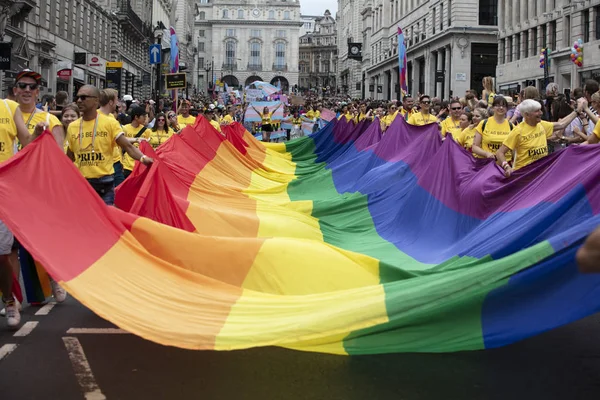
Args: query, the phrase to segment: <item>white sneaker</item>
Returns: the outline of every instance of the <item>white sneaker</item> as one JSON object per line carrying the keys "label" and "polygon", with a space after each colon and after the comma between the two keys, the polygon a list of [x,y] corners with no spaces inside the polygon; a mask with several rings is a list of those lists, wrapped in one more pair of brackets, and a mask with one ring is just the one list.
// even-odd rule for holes
{"label": "white sneaker", "polygon": [[12,302],[5,304],[7,323],[10,328],[12,328],[16,327],[20,324],[21,318],[19,310],[16,303],[14,301],[10,301]]}
{"label": "white sneaker", "polygon": [[61,303],[65,301],[67,296],[67,292],[56,282],[52,280],[51,284],[53,296],[55,299],[57,303]]}
{"label": "white sneaker", "polygon": [[[13,297],[19,311],[22,311],[22,305],[17,299]],[[0,316],[5,317],[6,315],[6,308],[2,308],[4,309],[0,310]]]}

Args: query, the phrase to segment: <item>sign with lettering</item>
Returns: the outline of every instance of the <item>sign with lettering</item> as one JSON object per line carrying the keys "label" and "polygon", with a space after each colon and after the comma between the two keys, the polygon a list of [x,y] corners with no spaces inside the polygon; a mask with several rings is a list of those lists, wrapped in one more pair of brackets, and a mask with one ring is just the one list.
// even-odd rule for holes
{"label": "sign with lettering", "polygon": [[12,43],[0,43],[0,70],[10,70],[11,68],[11,57]]}
{"label": "sign with lettering", "polygon": [[123,62],[107,62],[106,65],[105,75],[106,75],[105,87],[114,89],[118,91],[120,98],[121,82],[122,70]]}
{"label": "sign with lettering", "polygon": [[173,89],[185,89],[186,87],[186,74],[184,73],[174,73],[172,74],[166,74],[166,89],[170,90]]}

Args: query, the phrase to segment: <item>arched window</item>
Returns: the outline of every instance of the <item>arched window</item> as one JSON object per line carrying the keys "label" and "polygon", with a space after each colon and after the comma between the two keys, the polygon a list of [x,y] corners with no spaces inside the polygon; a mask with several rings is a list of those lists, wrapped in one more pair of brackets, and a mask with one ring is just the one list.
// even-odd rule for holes
{"label": "arched window", "polygon": [[276,43],[275,44],[275,64],[276,68],[283,68],[285,65],[285,60],[286,46],[284,42],[278,42]]}
{"label": "arched window", "polygon": [[200,20],[204,20],[206,19],[205,12],[203,11],[201,12],[199,12],[199,18]]}
{"label": "arched window", "polygon": [[254,41],[250,43],[250,61],[249,63],[251,67],[255,67],[256,68],[261,66],[261,43],[257,41]]}
{"label": "arched window", "polygon": [[225,58],[225,62],[227,66],[232,66],[235,64],[236,56],[236,42],[232,40],[230,40],[226,42],[225,51],[226,49]]}
{"label": "arched window", "polygon": [[267,18],[271,19],[275,19],[275,12],[274,10],[270,10],[269,13],[269,17]]}

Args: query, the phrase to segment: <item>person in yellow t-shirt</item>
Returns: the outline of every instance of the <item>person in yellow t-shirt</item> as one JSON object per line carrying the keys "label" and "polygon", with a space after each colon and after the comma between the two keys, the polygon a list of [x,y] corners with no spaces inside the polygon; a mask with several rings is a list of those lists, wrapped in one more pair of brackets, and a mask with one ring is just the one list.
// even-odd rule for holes
{"label": "person in yellow t-shirt", "polygon": [[[465,112],[461,115],[461,127],[465,122],[465,120],[469,122],[468,126],[465,128],[455,140],[459,144],[469,152],[472,153],[472,147],[474,139],[476,132],[476,128],[482,119],[484,119],[487,115],[487,110],[479,108],[474,111],[473,113]],[[473,154],[477,159],[477,155]]]}
{"label": "person in yellow t-shirt", "polygon": [[231,123],[235,122],[235,108],[232,106],[228,106],[227,110],[227,114],[222,118],[222,124],[226,125],[233,124]]}
{"label": "person in yellow t-shirt", "polygon": [[460,125],[461,125],[461,115],[463,111],[462,104],[457,100],[452,100],[449,105],[450,111],[450,116],[445,119],[441,122],[441,134],[444,139],[448,133],[452,133],[453,138],[459,137],[463,129]]}
{"label": "person in yellow t-shirt", "polygon": [[88,181],[92,187],[107,205],[114,205],[114,182],[113,149],[117,145],[126,151],[128,155],[146,165],[151,165],[153,162],[152,158],[145,156],[126,138],[120,125],[116,119],[112,119],[97,111],[99,103],[100,90],[93,85],[85,85],[80,88],[76,97],[78,106],[83,116],[70,124],[67,132],[68,148],[67,155],[75,161],[81,173]]}
{"label": "person in yellow t-shirt", "polygon": [[[139,148],[139,143],[143,140],[148,140],[150,137],[150,132],[145,125],[147,117],[147,113],[145,109],[139,106],[134,105],[129,109],[129,114],[131,118],[131,123],[122,127],[126,137],[130,139],[135,148]],[[135,160],[127,154],[123,154],[123,167],[125,179],[130,175],[134,168],[135,164]]]}
{"label": "person in yellow t-shirt", "polygon": [[320,118],[320,113],[318,110],[314,110],[311,104],[308,106],[308,110],[304,115],[305,117],[311,120],[315,121]]}
{"label": "person in yellow t-shirt", "polygon": [[[44,123],[38,123],[34,128],[33,136],[29,131],[25,125],[21,112],[16,102],[9,100],[0,100],[0,162],[8,161],[16,152],[16,146],[17,138],[23,147],[27,146],[32,140],[43,132],[44,128]],[[12,233],[1,220],[0,223],[0,292],[2,292],[2,296],[7,324],[10,328],[15,328],[20,324],[21,316],[20,318],[19,306],[13,296],[13,262],[15,262],[15,269],[18,265],[18,259],[16,253],[16,249],[13,250],[14,237]]]}
{"label": "person in yellow t-shirt", "polygon": [[366,103],[362,102],[359,106],[359,112],[356,119],[356,122],[360,122],[365,119],[370,119],[371,117],[370,113],[367,111],[367,107]]}
{"label": "person in yellow t-shirt", "polygon": [[419,99],[420,107],[420,111],[415,113],[410,116],[407,122],[412,125],[419,126],[423,126],[428,124],[437,123],[439,119],[435,116],[430,114],[431,103],[431,99],[428,95],[424,95]]}
{"label": "person in yellow t-shirt", "polygon": [[190,103],[186,100],[182,100],[180,107],[180,113],[177,117],[177,122],[180,129],[183,130],[186,126],[195,124],[196,118],[189,114],[190,108]]}
{"label": "person in yellow t-shirt", "polygon": [[393,103],[389,105],[387,113],[382,119],[382,123],[383,123],[385,127],[384,131],[387,130],[392,123],[399,114],[399,112],[398,108],[395,103]]}
{"label": "person in yellow t-shirt", "polygon": [[405,96],[402,101],[402,106],[400,110],[400,114],[404,119],[407,122],[410,117],[410,116],[416,112],[414,108],[414,99],[410,96]]}
{"label": "person in yellow t-shirt", "polygon": [[216,119],[216,112],[214,108],[209,108],[206,112],[206,117],[213,128],[215,128],[218,132],[222,134],[222,132],[221,127],[219,123]]}
{"label": "person in yellow t-shirt", "polygon": [[[548,139],[555,137],[554,132],[565,129],[579,115],[575,110],[559,122],[549,122],[541,120],[542,115],[541,104],[535,100],[529,99],[523,101],[520,106],[521,113],[524,117],[523,122],[516,127],[508,136],[500,148],[496,153],[496,158],[498,163],[504,170],[506,178],[510,176],[512,172],[528,165],[535,161],[548,156]],[[507,160],[506,155],[510,150],[514,154],[512,167]]]}
{"label": "person in yellow t-shirt", "polygon": [[174,132],[169,127],[166,120],[166,115],[162,112],[156,115],[156,121],[151,131],[149,138],[149,144],[155,149],[168,140],[172,136]]}
{"label": "person in yellow t-shirt", "polygon": [[[109,117],[116,120],[115,114],[119,104],[118,91],[110,88],[107,88],[100,91],[99,103],[100,105],[99,111]],[[117,146],[115,146],[113,155],[114,181],[115,187],[118,187],[125,179],[123,170],[122,157],[122,150]]]}
{"label": "person in yellow t-shirt", "polygon": [[[495,158],[495,154],[511,131],[515,127],[507,120],[506,115],[508,104],[505,96],[496,96],[493,102],[493,116],[480,122],[476,129],[477,132],[474,139],[472,149],[474,154],[482,158]],[[508,157],[511,158],[513,154],[509,154]]]}
{"label": "person in yellow t-shirt", "polygon": [[[62,121],[64,131],[66,132],[69,125],[80,117],[80,113],[77,105],[73,103],[74,104],[68,104],[64,106],[61,111],[61,123]],[[68,148],[68,142],[65,135],[64,151],[66,155]]]}
{"label": "person in yellow t-shirt", "polygon": [[65,137],[63,126],[57,118],[49,112],[40,110],[36,108],[36,101],[40,92],[41,76],[39,73],[29,70],[23,70],[15,77],[15,85],[13,89],[13,93],[19,105],[26,126],[30,133],[34,133],[33,132],[37,123],[45,123],[59,145],[63,145]]}

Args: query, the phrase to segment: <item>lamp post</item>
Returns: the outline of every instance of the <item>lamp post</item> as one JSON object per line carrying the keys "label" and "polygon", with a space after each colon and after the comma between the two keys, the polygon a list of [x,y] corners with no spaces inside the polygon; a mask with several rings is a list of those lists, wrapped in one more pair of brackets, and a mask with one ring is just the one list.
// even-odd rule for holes
{"label": "lamp post", "polygon": [[[162,46],[160,46],[161,56],[161,63],[156,64],[155,102],[155,111],[157,115],[159,111],[159,106],[161,86],[161,78],[162,56]],[[162,45],[162,40],[164,25],[159,21],[154,29],[154,35],[157,44]]]}
{"label": "lamp post", "polygon": [[209,75],[208,73],[212,70],[212,66],[210,62],[206,61],[204,68],[204,69],[206,72],[206,78],[207,82],[206,89],[206,95],[208,95],[209,89]]}

